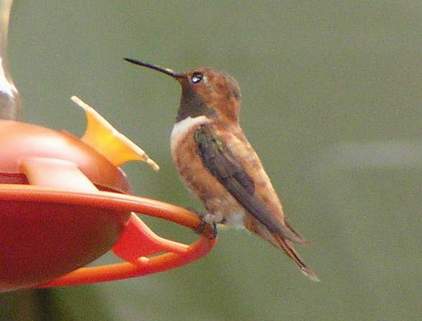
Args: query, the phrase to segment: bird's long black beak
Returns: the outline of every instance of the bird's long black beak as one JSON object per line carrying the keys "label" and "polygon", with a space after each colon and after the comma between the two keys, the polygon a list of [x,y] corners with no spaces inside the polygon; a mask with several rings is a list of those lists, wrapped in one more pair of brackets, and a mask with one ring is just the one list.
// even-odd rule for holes
{"label": "bird's long black beak", "polygon": [[184,78],[185,76],[185,74],[176,72],[171,69],[148,63],[142,61],[129,58],[124,58],[124,60],[137,65],[145,67],[161,72],[170,76],[177,79]]}

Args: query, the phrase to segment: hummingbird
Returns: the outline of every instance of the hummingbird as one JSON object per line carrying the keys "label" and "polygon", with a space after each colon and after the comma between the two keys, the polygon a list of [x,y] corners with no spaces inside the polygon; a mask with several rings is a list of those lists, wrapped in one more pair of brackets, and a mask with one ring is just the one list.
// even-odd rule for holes
{"label": "hummingbird", "polygon": [[307,266],[294,248],[294,243],[302,244],[306,242],[303,237],[290,226],[284,213],[281,202],[257,154],[247,139],[239,123],[240,101],[241,96],[238,82],[231,76],[226,73],[206,67],[201,67],[182,73],[176,72],[171,69],[129,58],[124,58],[128,62],[164,73],[178,81],[181,86],[182,92],[176,119],[170,138],[171,154],[179,174],[186,187],[202,201],[206,210],[201,219],[208,224],[219,224],[243,227],[267,241],[287,254],[302,272],[312,280],[317,281],[318,277],[312,269]]}

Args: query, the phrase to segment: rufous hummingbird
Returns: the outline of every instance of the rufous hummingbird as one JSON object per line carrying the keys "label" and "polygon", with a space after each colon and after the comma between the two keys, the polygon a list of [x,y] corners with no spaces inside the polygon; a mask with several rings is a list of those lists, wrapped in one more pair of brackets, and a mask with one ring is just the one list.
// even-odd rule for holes
{"label": "rufous hummingbird", "polygon": [[239,124],[240,98],[240,89],[236,80],[228,74],[210,68],[202,67],[183,73],[178,73],[170,69],[132,59],[124,58],[129,62],[167,74],[178,81],[182,88],[180,105],[171,135],[171,154],[177,169],[184,183],[204,204],[206,211],[202,218],[206,223],[213,224],[217,223],[244,227],[285,252],[306,276],[313,280],[319,280],[313,270],[306,265],[293,246],[293,242],[304,243],[304,238],[288,224],[281,203],[257,154],[245,136]]}

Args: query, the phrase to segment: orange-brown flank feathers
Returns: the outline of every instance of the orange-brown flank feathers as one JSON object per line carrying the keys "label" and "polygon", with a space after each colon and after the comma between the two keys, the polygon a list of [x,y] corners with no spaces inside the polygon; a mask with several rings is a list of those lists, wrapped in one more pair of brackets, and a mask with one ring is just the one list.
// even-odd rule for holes
{"label": "orange-brown flank feathers", "polygon": [[[313,280],[317,280],[316,274],[305,264],[293,247],[292,242],[304,243],[304,239],[287,224],[280,201],[256,153],[245,137],[241,128],[237,126],[228,130],[217,121],[202,118],[191,122],[191,127],[180,137],[172,136],[172,156],[180,175],[186,186],[198,196],[204,204],[207,212],[219,223],[244,226],[250,231],[265,239],[275,246],[281,249],[288,255],[304,274]],[[264,205],[265,215],[271,215],[272,222],[277,224],[278,230],[272,232],[245,208],[244,204],[233,196],[224,184],[206,166],[198,151],[198,145],[194,137],[199,128],[205,125],[211,127],[216,137],[230,146],[231,157],[238,162],[239,166],[253,181],[253,199]],[[178,129],[177,124],[173,133]]]}

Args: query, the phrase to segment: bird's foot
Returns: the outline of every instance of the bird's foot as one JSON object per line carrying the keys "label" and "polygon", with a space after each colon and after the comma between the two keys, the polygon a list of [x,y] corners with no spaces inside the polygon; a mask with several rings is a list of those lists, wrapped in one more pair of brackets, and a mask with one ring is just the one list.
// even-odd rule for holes
{"label": "bird's foot", "polygon": [[191,211],[197,214],[199,217],[201,221],[200,223],[194,230],[196,233],[207,236],[210,239],[215,239],[217,236],[217,228],[216,223],[213,217],[214,216],[207,213],[201,212],[195,210],[189,209]]}
{"label": "bird's foot", "polygon": [[194,231],[199,234],[204,235],[208,238],[211,239],[215,239],[217,236],[217,228],[216,223],[208,223],[204,220],[201,220],[201,222],[198,226]]}

